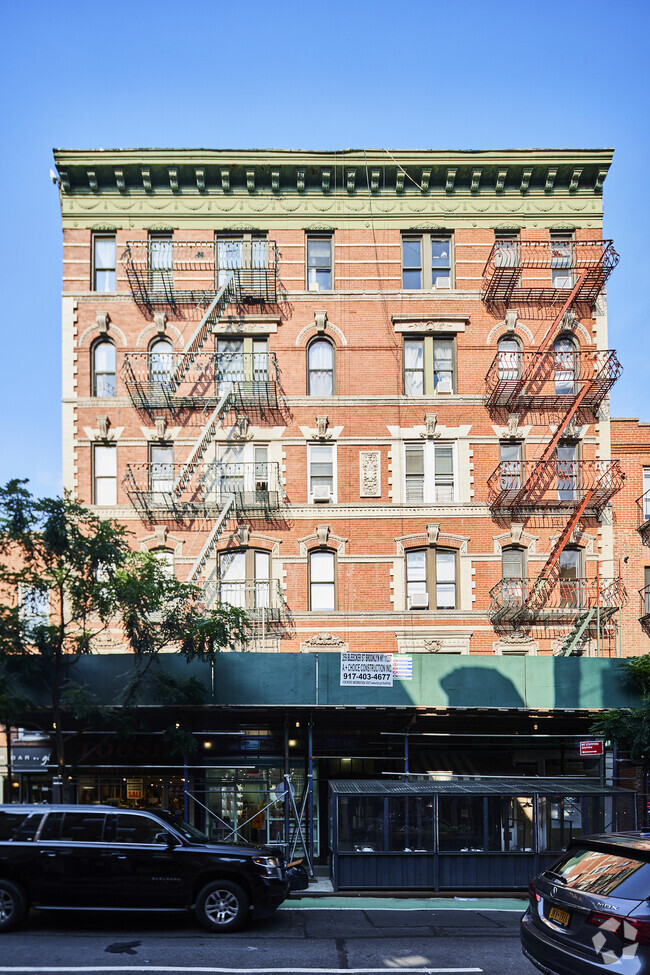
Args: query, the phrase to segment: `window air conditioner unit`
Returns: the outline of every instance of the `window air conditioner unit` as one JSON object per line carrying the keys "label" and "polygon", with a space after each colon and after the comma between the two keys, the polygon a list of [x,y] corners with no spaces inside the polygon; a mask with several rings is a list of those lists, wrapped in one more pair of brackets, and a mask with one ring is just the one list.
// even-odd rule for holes
{"label": "window air conditioner unit", "polygon": [[440,277],[436,279],[435,286],[436,289],[451,289],[451,277]]}
{"label": "window air conditioner unit", "polygon": [[331,492],[329,487],[325,485],[316,485],[313,490],[313,498],[314,502],[325,503],[329,503],[331,500]]}
{"label": "window air conditioner unit", "polygon": [[420,592],[418,593],[414,593],[408,597],[408,609],[428,609],[429,601],[428,592]]}

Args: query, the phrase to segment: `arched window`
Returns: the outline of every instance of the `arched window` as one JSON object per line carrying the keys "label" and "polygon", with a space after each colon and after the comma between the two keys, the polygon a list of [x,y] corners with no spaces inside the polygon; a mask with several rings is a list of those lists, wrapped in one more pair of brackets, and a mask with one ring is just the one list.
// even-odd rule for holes
{"label": "arched window", "polygon": [[92,395],[99,398],[110,398],[116,396],[116,348],[112,341],[105,339],[100,339],[92,346]]}
{"label": "arched window", "polygon": [[519,340],[513,336],[507,335],[501,337],[497,343],[498,363],[498,377],[500,382],[514,382],[521,376],[523,369],[523,357]]}
{"label": "arched window", "polygon": [[316,339],[310,343],[307,351],[308,359],[308,395],[315,396],[330,396],[334,394],[334,347],[327,339]]}
{"label": "arched window", "polygon": [[572,335],[560,335],[553,344],[554,358],[555,395],[572,395],[576,392],[577,358],[576,344]]}
{"label": "arched window", "polygon": [[525,550],[517,546],[506,546],[502,550],[503,605],[516,606],[522,606],[526,597],[525,560]]}
{"label": "arched window", "polygon": [[175,574],[174,552],[170,549],[162,548],[152,550],[152,554],[155,558],[163,574],[170,578],[174,578]]}
{"label": "arched window", "polygon": [[155,339],[149,347],[149,379],[153,394],[171,391],[174,370],[173,349],[171,342],[166,339]]}
{"label": "arched window", "polygon": [[457,570],[456,565],[457,555],[455,551],[431,547],[423,549],[415,549],[406,551],[406,592],[408,609],[435,609],[440,610],[457,608]]}
{"label": "arched window", "polygon": [[315,550],[310,553],[309,560],[309,608],[313,611],[332,611],[337,609],[336,578],[336,561],[334,552],[326,550]]}

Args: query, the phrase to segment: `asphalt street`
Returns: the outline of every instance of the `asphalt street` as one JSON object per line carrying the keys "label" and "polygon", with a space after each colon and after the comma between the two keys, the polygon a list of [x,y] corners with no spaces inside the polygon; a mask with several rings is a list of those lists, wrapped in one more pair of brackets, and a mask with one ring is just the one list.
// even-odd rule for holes
{"label": "asphalt street", "polygon": [[468,902],[457,908],[453,902],[430,901],[426,909],[405,902],[395,908],[380,906],[353,907],[348,900],[337,909],[289,902],[271,918],[250,923],[241,931],[230,935],[213,935],[201,929],[189,915],[32,913],[24,928],[0,938],[0,972],[30,975],[112,973],[187,973],[191,975],[369,975],[380,973],[448,973],[452,975],[533,975],[535,969],[521,955],[518,930],[521,907],[496,910],[483,907],[480,902]]}

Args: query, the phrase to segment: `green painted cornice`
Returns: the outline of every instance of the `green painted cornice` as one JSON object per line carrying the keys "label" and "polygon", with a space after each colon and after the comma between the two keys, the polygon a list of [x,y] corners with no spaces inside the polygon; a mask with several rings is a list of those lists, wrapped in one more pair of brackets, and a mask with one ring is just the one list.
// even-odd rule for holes
{"label": "green painted cornice", "polygon": [[602,216],[602,187],[612,160],[613,150],[530,149],[494,151],[384,150],[345,150],[338,152],[279,150],[131,149],[119,150],[60,150],[53,152],[59,176],[63,226],[89,227],[109,224],[145,228],[161,222],[173,226],[233,226],[244,221],[258,227],[339,226],[373,220],[376,226],[482,226],[553,225],[598,226]]}

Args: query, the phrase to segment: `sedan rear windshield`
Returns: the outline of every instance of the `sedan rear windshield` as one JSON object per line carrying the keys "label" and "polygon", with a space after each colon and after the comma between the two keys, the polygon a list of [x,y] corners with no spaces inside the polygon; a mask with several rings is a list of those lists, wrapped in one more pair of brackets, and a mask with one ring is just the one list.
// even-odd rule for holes
{"label": "sedan rear windshield", "polygon": [[650,896],[650,865],[629,855],[617,854],[603,850],[578,849],[572,850],[557,864],[548,873],[553,880],[561,882],[573,889],[603,896],[615,894],[624,898],[641,899]]}

